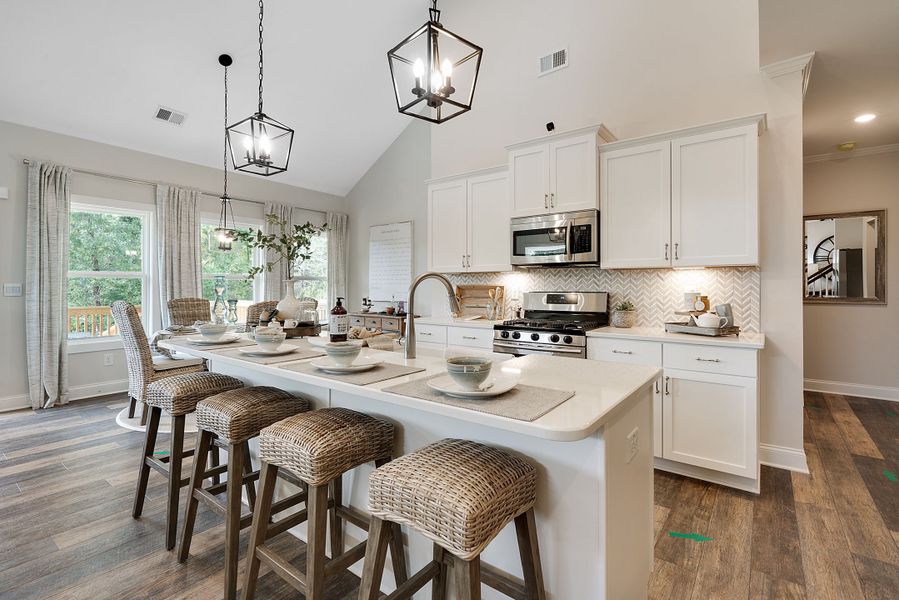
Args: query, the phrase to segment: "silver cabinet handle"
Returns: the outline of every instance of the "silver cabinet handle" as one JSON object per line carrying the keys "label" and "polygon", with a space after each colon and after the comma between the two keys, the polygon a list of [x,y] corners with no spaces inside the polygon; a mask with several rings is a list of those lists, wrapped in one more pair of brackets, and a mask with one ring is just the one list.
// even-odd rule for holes
{"label": "silver cabinet handle", "polygon": [[555,205],[554,193],[551,193],[550,196],[550,206],[552,209]]}
{"label": "silver cabinet handle", "polygon": [[666,376],[665,379],[664,391],[665,395],[670,395],[669,383],[670,377]]}
{"label": "silver cabinet handle", "polygon": [[660,386],[660,381],[658,378],[655,382],[655,393],[657,394],[661,393]]}
{"label": "silver cabinet handle", "polygon": [[722,360],[716,358],[712,359],[708,359],[700,357],[697,357],[696,360],[702,362],[707,362],[720,363],[721,361]]}
{"label": "silver cabinet handle", "polygon": [[461,255],[461,267],[464,268],[465,268],[465,254]]}
{"label": "silver cabinet handle", "polygon": [[664,260],[669,260],[669,243],[665,243],[664,248]]}
{"label": "silver cabinet handle", "polygon": [[478,339],[474,336],[467,336],[463,335],[462,338],[462,339],[469,340],[476,340]]}
{"label": "silver cabinet handle", "polygon": [[631,351],[621,351],[613,348],[612,353],[618,354],[631,355],[634,353]]}
{"label": "silver cabinet handle", "polygon": [[466,265],[469,269],[471,266],[471,255],[467,255]]}
{"label": "silver cabinet handle", "polygon": [[547,209],[549,209],[549,199],[548,194],[544,194],[544,207]]}
{"label": "silver cabinet handle", "polygon": [[426,336],[430,336],[433,334],[429,332],[418,332],[419,335]]}
{"label": "silver cabinet handle", "polygon": [[674,246],[674,258],[675,260],[679,260],[679,243],[675,243]]}

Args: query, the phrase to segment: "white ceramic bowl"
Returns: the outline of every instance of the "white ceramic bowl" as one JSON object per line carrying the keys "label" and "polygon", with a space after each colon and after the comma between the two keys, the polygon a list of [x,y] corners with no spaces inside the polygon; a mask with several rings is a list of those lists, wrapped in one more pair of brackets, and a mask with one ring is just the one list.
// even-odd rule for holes
{"label": "white ceramic bowl", "polygon": [[281,346],[286,338],[286,334],[282,332],[279,334],[257,334],[255,340],[258,346],[264,350],[269,351],[275,351]]}
{"label": "white ceramic bowl", "polygon": [[197,326],[197,330],[203,338],[209,341],[216,341],[222,338],[228,330],[228,326],[223,324],[206,323],[202,325]]}
{"label": "white ceramic bowl", "polygon": [[458,385],[467,390],[474,390],[478,389],[488,377],[492,368],[492,360],[483,357],[471,356],[459,356],[446,359],[446,365],[447,371],[450,376]]}
{"label": "white ceramic bowl", "polygon": [[356,343],[348,342],[330,342],[324,346],[326,355],[338,365],[343,366],[350,366],[358,356],[361,350],[361,345]]}

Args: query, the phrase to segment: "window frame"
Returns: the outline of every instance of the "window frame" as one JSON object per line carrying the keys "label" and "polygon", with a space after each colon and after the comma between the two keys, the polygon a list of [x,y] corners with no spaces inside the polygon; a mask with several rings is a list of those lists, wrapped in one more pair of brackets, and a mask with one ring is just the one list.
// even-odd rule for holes
{"label": "window frame", "polygon": [[[152,242],[154,238],[155,214],[154,207],[132,202],[72,194],[69,209],[69,216],[74,212],[85,212],[123,216],[136,217],[141,220],[141,271],[83,271],[67,270],[66,276],[67,288],[69,279],[78,278],[92,278],[96,277],[122,279],[141,279],[141,321],[145,330],[149,332],[149,324],[154,307],[153,279],[152,275],[155,265]],[[104,350],[120,349],[122,344],[121,335],[86,338],[67,338],[68,352],[74,354]]]}
{"label": "window frame", "polygon": [[[321,232],[326,235],[325,244],[326,252],[328,252],[326,263],[326,273],[324,277],[316,276],[303,276],[290,274],[296,283],[307,281],[323,281],[326,285],[326,295],[328,288],[328,273],[330,264],[329,247],[329,238],[326,237],[330,235],[330,231],[326,228]],[[319,320],[321,324],[327,323],[330,310],[329,304],[330,299],[326,296],[323,307],[320,302],[317,311],[319,314]]]}
{"label": "window frame", "polygon": [[[263,228],[263,221],[252,217],[237,217],[232,225],[236,229],[244,229],[248,228],[259,229]],[[246,274],[240,275],[234,275],[222,273],[214,273],[207,277],[201,266],[201,285],[203,280],[210,279],[210,280],[216,276],[224,276],[226,281],[242,281],[246,280]],[[253,280],[253,294],[252,303],[260,302],[264,292],[262,278],[257,275]],[[219,223],[219,216],[208,212],[201,212],[200,217],[200,228],[204,225],[218,227]],[[251,266],[257,266],[264,265],[264,255],[262,250],[258,248],[254,248],[252,253],[251,262]],[[202,257],[203,248],[199,248]]]}

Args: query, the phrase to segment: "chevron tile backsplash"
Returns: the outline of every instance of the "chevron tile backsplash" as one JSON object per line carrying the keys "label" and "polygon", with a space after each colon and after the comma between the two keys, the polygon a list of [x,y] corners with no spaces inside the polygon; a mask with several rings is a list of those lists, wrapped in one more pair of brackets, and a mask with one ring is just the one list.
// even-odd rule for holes
{"label": "chevron tile backsplash", "polygon": [[732,304],[736,322],[745,332],[758,332],[760,328],[760,276],[757,268],[718,268],[687,270],[653,269],[637,270],[604,270],[588,267],[521,269],[506,273],[447,274],[448,278],[455,284],[488,284],[505,286],[507,302],[507,315],[511,315],[511,307],[524,291],[608,291],[612,305],[620,301],[631,300],[638,310],[637,325],[661,327],[667,321],[684,319],[673,314],[682,307],[684,292],[699,291],[708,296],[712,305],[728,302]]}

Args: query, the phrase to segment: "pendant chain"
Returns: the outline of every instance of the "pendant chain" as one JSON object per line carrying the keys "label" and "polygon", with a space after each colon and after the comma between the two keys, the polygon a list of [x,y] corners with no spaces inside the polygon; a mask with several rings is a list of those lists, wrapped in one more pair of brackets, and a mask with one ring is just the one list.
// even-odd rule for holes
{"label": "pendant chain", "polygon": [[225,66],[224,79],[224,122],[225,140],[223,152],[223,168],[224,176],[223,197],[227,198],[228,194],[228,109],[228,68]]}
{"label": "pendant chain", "polygon": [[263,111],[263,21],[264,11],[263,0],[259,0],[259,88],[258,111],[261,115]]}

